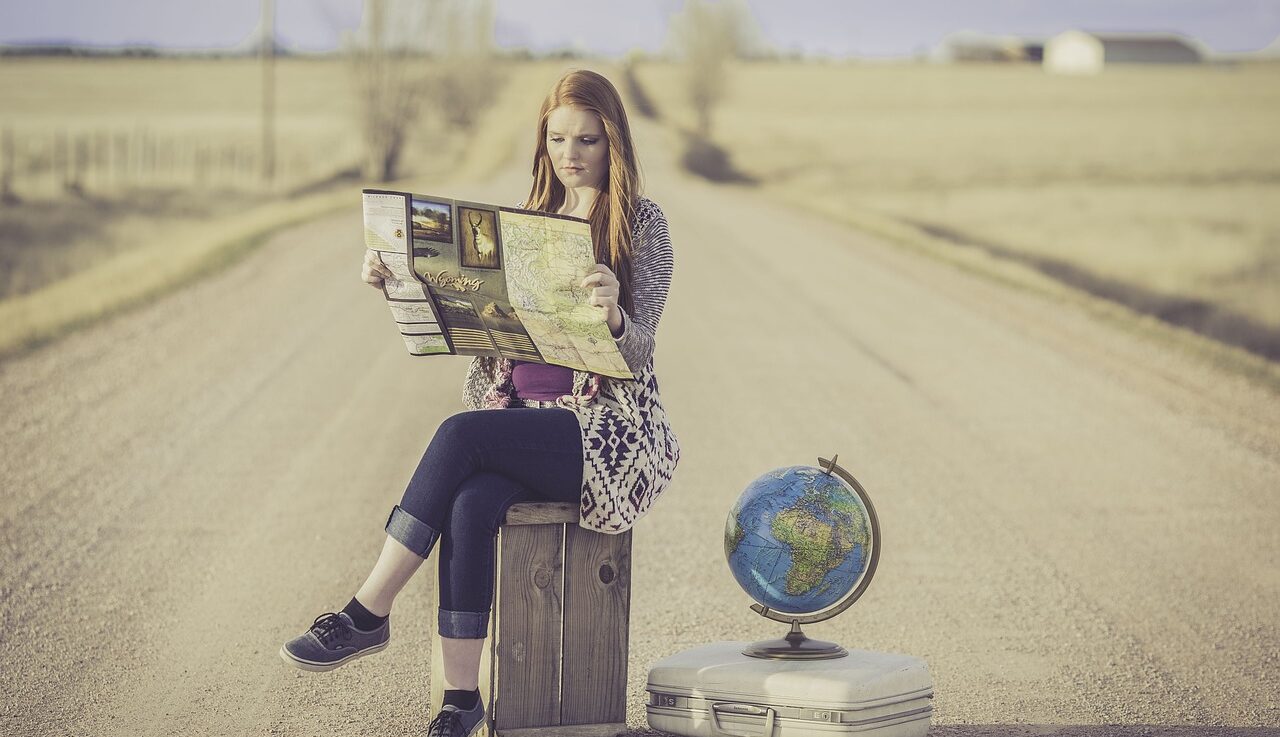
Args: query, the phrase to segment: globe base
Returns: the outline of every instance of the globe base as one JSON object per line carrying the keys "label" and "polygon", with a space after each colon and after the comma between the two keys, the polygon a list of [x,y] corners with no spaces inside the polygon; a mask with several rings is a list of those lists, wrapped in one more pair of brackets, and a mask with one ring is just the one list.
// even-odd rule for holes
{"label": "globe base", "polygon": [[810,639],[802,632],[797,621],[793,620],[791,630],[784,638],[755,642],[742,651],[744,655],[755,658],[772,659],[817,660],[839,658],[848,655],[848,651],[837,643]]}

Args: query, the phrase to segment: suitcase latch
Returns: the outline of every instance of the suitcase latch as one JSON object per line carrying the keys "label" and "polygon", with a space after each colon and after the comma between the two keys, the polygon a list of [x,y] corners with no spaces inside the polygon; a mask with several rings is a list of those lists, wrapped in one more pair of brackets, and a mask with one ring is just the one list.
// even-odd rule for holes
{"label": "suitcase latch", "polygon": [[818,721],[833,722],[840,722],[840,712],[836,711],[823,710],[813,711],[813,719]]}

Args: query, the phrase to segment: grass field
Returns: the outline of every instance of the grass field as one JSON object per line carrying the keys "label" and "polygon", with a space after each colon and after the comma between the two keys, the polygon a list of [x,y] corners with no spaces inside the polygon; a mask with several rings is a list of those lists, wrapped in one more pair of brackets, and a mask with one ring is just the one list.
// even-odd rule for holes
{"label": "grass field", "polygon": [[[969,66],[744,64],[732,69],[726,101],[715,113],[712,139],[731,153],[733,164],[785,199],[813,204],[818,211],[846,213],[851,221],[888,217],[948,246],[979,248],[999,257],[1018,260],[1089,290],[1280,360],[1280,65],[1112,68],[1097,77],[1055,77],[1029,65],[977,65]],[[650,64],[637,67],[638,79],[666,122],[690,129],[694,116],[681,98],[678,67]]]}
{"label": "grass field", "polygon": [[[262,69],[253,59],[128,59],[0,58],[0,136],[10,136],[16,164],[11,187],[20,202],[0,206],[0,300],[26,294],[192,224],[216,223],[260,204],[289,199],[289,191],[321,184],[359,164],[361,146],[356,99],[348,65],[343,59],[279,59],[276,68],[276,128],[278,179],[271,191],[263,187],[260,171]],[[434,125],[411,134],[404,159],[406,174],[437,173],[459,159],[465,134]],[[86,148],[79,193],[68,193],[62,183],[80,145]],[[358,183],[347,179],[340,184],[355,189]]]}
{"label": "grass field", "polygon": [[[257,158],[260,142],[261,68],[252,60],[0,58],[0,131],[12,139],[16,167],[11,185],[20,202],[0,207],[0,299],[28,293],[194,222],[213,222],[273,197],[262,189]],[[282,189],[325,178],[357,161],[358,149],[350,89],[341,62],[282,60],[277,67],[279,159]],[[81,162],[82,194],[69,194],[62,187],[77,142],[106,143],[94,161]],[[196,171],[194,156],[205,151],[204,170]]]}
{"label": "grass field", "polygon": [[[117,143],[130,145],[131,171],[118,171],[117,161],[90,168],[87,184],[102,192],[116,183],[111,176],[99,177],[98,173],[127,175],[130,183],[161,184],[188,182],[194,175],[192,158],[201,147],[207,151],[209,173],[219,185],[255,183],[261,134],[262,69],[253,59],[85,59],[0,57],[0,127],[13,135],[20,169],[43,163],[38,172],[18,171],[15,188],[36,195],[51,193],[55,184],[46,171],[61,137],[69,149],[83,136],[91,147],[107,138],[103,158],[110,159]],[[340,60],[283,58],[276,63],[276,116],[278,166],[284,182],[317,177],[354,161],[360,152],[355,134],[355,102],[345,65]],[[222,159],[232,152],[238,154],[237,166],[225,167]],[[145,142],[150,150],[137,150]]]}
{"label": "grass field", "polygon": [[[19,202],[0,203],[0,359],[29,349],[164,294],[235,261],[280,228],[342,208],[357,208],[362,177],[322,177],[291,193],[283,186],[267,192],[249,170],[241,182],[193,182],[162,178],[100,183],[88,175],[83,192],[69,193],[57,186],[45,192],[18,181]],[[160,139],[226,137],[249,149],[256,145],[257,67],[237,60],[11,60],[0,59],[0,94],[11,94],[21,106],[0,108],[0,130],[101,130],[143,124]],[[524,139],[543,93],[564,69],[565,62],[553,61],[499,65],[493,103],[467,131],[444,130],[429,118],[413,127],[404,158],[403,176],[392,186],[429,191],[490,177]],[[281,63],[280,140],[320,167],[346,168],[358,154],[358,133],[350,81],[341,60],[289,60]]]}

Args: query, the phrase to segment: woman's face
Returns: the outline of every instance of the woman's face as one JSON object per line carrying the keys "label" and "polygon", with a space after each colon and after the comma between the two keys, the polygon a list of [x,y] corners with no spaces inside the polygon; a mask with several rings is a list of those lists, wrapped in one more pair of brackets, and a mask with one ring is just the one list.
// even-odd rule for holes
{"label": "woman's face", "polygon": [[600,117],[593,112],[572,106],[561,106],[552,110],[548,117],[546,146],[551,163],[561,183],[567,188],[602,187],[608,170],[608,144]]}

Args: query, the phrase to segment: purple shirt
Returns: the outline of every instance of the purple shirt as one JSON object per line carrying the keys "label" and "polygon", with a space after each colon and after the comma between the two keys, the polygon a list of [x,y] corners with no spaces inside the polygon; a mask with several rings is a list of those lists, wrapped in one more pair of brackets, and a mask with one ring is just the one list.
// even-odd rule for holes
{"label": "purple shirt", "polygon": [[549,365],[513,360],[512,379],[517,397],[524,399],[543,400],[554,400],[564,395],[572,393],[573,370],[564,366]]}

